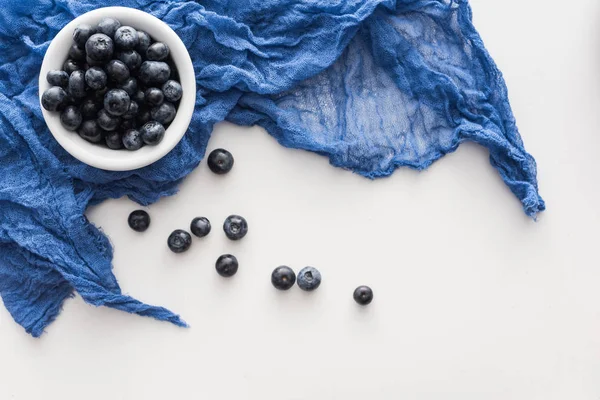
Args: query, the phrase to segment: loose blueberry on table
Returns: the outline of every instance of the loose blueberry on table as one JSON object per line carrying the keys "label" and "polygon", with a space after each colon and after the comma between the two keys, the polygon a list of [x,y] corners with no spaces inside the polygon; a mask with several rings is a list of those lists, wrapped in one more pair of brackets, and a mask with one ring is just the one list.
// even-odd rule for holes
{"label": "loose blueberry on table", "polygon": [[299,271],[297,278],[297,283],[300,288],[305,291],[312,291],[316,289],[320,286],[321,282],[321,275],[319,271],[315,268],[311,267],[306,267]]}
{"label": "loose blueberry on table", "polygon": [[190,229],[193,234],[198,237],[205,237],[210,233],[211,229],[211,225],[209,220],[205,217],[196,217],[191,221]]}
{"label": "loose blueberry on table", "polygon": [[248,228],[248,224],[246,220],[242,217],[238,215],[231,215],[224,221],[223,229],[227,237],[231,240],[239,240],[243,238],[247,234]]}
{"label": "loose blueberry on table", "polygon": [[371,288],[367,286],[360,286],[356,288],[354,292],[353,297],[356,302],[361,305],[367,305],[371,303],[373,299],[373,292]]}
{"label": "loose blueberry on table", "polygon": [[128,219],[128,223],[131,228],[135,231],[139,232],[143,232],[147,230],[150,224],[151,220],[150,216],[146,211],[142,210],[137,210],[130,213]]}
{"label": "loose blueberry on table", "polygon": [[236,257],[230,254],[226,254],[219,257],[216,262],[215,267],[218,274],[223,277],[231,277],[237,273],[238,267],[238,261]]}
{"label": "loose blueberry on table", "polygon": [[192,239],[190,234],[183,230],[178,229],[172,232],[168,238],[168,246],[170,250],[176,253],[181,253],[187,251],[190,247],[192,243]]}
{"label": "loose blueberry on table", "polygon": [[296,280],[296,276],[293,270],[286,266],[278,266],[272,273],[271,277],[271,281],[274,287],[279,290],[288,290],[295,284]]}
{"label": "loose blueberry on table", "polygon": [[61,113],[60,118],[62,124],[67,130],[76,131],[84,140],[116,150],[125,149],[133,152],[146,145],[157,145],[163,140],[167,127],[175,118],[183,92],[168,46],[161,42],[154,42],[149,34],[129,26],[123,26],[116,18],[104,18],[95,26],[81,24],[73,31],[73,41],[68,50],[68,57],[63,64],[62,70],[52,70],[47,73],[46,78],[51,87],[42,94],[41,104],[46,110]]}
{"label": "loose blueberry on table", "polygon": [[209,155],[207,160],[207,164],[209,168],[213,173],[218,174],[225,174],[229,172],[232,168],[234,163],[234,159],[231,153],[224,149],[214,149]]}

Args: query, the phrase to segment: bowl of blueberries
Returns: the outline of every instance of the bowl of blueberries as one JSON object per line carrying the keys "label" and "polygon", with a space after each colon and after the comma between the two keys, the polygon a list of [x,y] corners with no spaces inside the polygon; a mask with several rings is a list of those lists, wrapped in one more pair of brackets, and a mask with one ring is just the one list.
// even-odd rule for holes
{"label": "bowl of blueberries", "polygon": [[192,61],[185,46],[177,34],[166,24],[157,18],[140,10],[123,7],[107,7],[94,10],[80,16],[65,26],[52,41],[43,60],[39,81],[40,102],[44,118],[51,133],[60,145],[75,158],[96,168],[114,171],[128,171],[146,166],[160,159],[172,150],[185,134],[192,118],[196,99],[196,82]]}

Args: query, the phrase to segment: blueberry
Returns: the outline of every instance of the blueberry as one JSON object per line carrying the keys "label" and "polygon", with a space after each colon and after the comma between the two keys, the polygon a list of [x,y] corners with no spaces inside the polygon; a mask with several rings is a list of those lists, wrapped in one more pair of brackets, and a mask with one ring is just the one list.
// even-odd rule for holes
{"label": "blueberry", "polygon": [[168,64],[164,62],[156,61],[144,61],[140,67],[139,76],[140,80],[147,84],[162,84],[166,82],[169,78],[171,70]]}
{"label": "blueberry", "polygon": [[76,61],[72,59],[67,59],[63,65],[63,70],[70,76],[73,72],[81,69],[82,68],[80,64]]}
{"label": "blueberry", "polygon": [[63,88],[67,88],[68,83],[69,79],[69,75],[67,72],[60,70],[52,70],[47,73],[46,79],[48,83],[53,86],[58,86]]}
{"label": "blueberry", "polygon": [[220,255],[215,264],[215,267],[218,274],[223,277],[231,277],[237,273],[238,269],[238,261],[236,257],[230,254]]}
{"label": "blueberry", "polygon": [[98,67],[90,67],[85,73],[85,81],[88,86],[93,90],[97,90],[102,89],[106,87],[108,78],[106,72],[102,68]]}
{"label": "blueberry", "polygon": [[104,108],[111,114],[116,116],[120,116],[124,114],[129,110],[130,102],[130,97],[124,90],[120,89],[110,89],[104,97]]}
{"label": "blueberry", "polygon": [[70,48],[68,54],[70,58],[77,61],[81,61],[85,60],[86,56],[84,49],[80,47],[76,44],[73,44]]}
{"label": "blueberry", "polygon": [[105,109],[101,109],[97,115],[97,122],[100,127],[101,128],[106,131],[113,131],[119,126],[120,122],[120,118],[112,115],[108,113]]}
{"label": "blueberry", "polygon": [[248,226],[247,222],[243,217],[236,215],[231,215],[224,221],[223,229],[227,237],[231,240],[239,240],[243,238],[247,234],[248,230]]}
{"label": "blueberry", "polygon": [[137,103],[135,101],[131,101],[130,104],[128,111],[121,117],[125,120],[133,120],[136,116],[139,111],[139,107]]}
{"label": "blueberry", "polygon": [[103,67],[105,63],[105,61],[97,61],[92,59],[88,56],[86,56],[86,64],[88,67],[89,70],[89,67]]}
{"label": "blueberry", "polygon": [[103,107],[104,98],[106,94],[109,90],[108,86],[93,92],[93,97],[95,101],[99,104],[99,108]]}
{"label": "blueberry", "polygon": [[139,131],[135,129],[129,129],[123,134],[122,139],[124,147],[128,150],[134,151],[140,149],[144,144],[141,135]]}
{"label": "blueberry", "polygon": [[137,81],[135,78],[131,77],[126,80],[120,84],[119,83],[118,88],[125,90],[131,98],[137,93]]}
{"label": "blueberry", "polygon": [[117,30],[121,25],[117,19],[106,17],[101,20],[97,26],[97,31],[110,37],[110,38],[114,37]]}
{"label": "blueberry", "polygon": [[147,50],[151,43],[151,39],[149,35],[146,32],[138,30],[137,32],[138,38],[138,45],[136,46],[136,50],[139,54],[143,54],[145,55]]}
{"label": "blueberry", "polygon": [[68,100],[66,91],[62,88],[58,86],[54,86],[45,91],[42,96],[42,107],[49,111],[53,111],[62,110],[67,104]]}
{"label": "blueberry", "polygon": [[169,54],[169,50],[168,46],[164,43],[160,42],[155,42],[149,46],[146,52],[146,56],[147,60],[156,61],[162,61],[168,58]]}
{"label": "blueberry", "polygon": [[114,51],[114,45],[112,39],[104,33],[95,33],[86,41],[85,48],[88,58],[95,61],[103,61],[105,62],[111,59]]}
{"label": "blueberry", "polygon": [[122,119],[121,123],[119,126],[118,130],[123,134],[125,134],[128,130],[137,129],[137,124],[135,120],[136,119]]}
{"label": "blueberry", "polygon": [[86,43],[90,36],[97,32],[91,25],[85,24],[81,24],[76,27],[73,33],[73,40],[80,48],[84,48]]}
{"label": "blueberry", "polygon": [[118,53],[117,58],[125,64],[131,71],[135,70],[140,67],[142,60],[141,55],[134,50],[127,50]]}
{"label": "blueberry", "polygon": [[68,89],[68,94],[74,98],[80,98],[85,97],[86,93],[85,88],[85,72],[81,70],[78,70],[71,73],[69,80]]}
{"label": "blueberry", "polygon": [[154,107],[151,111],[151,115],[152,119],[159,122],[163,124],[168,124],[172,122],[176,115],[176,111],[175,106],[169,102],[165,102],[158,106]]}
{"label": "blueberry", "polygon": [[143,210],[136,210],[131,212],[128,218],[128,224],[130,228],[137,232],[143,232],[147,230],[151,222],[151,218],[147,212]]}
{"label": "blueberry", "polygon": [[122,61],[118,60],[112,60],[107,63],[105,68],[108,76],[110,80],[114,82],[121,83],[127,80],[130,76],[130,72],[126,65]]}
{"label": "blueberry", "polygon": [[280,290],[287,290],[291,288],[294,284],[296,280],[296,276],[293,270],[286,266],[278,266],[272,273],[271,277],[271,281],[274,287]]}
{"label": "blueberry", "polygon": [[72,105],[66,107],[62,112],[60,118],[62,124],[67,130],[74,131],[79,127],[82,122],[82,117],[81,113],[77,107]]}
{"label": "blueberry", "polygon": [[178,229],[172,232],[168,238],[168,246],[170,250],[176,253],[181,253],[187,251],[190,247],[192,243],[192,239],[190,234],[183,230]]}
{"label": "blueberry", "polygon": [[165,129],[163,125],[155,121],[150,121],[145,123],[140,130],[141,135],[143,140],[145,144],[150,145],[156,145],[160,143],[163,138],[165,133]]}
{"label": "blueberry", "polygon": [[138,44],[139,40],[137,32],[135,29],[129,26],[120,26],[116,31],[114,37],[114,41],[116,46],[124,50],[133,50]]}
{"label": "blueberry", "polygon": [[138,111],[138,113],[136,119],[139,125],[142,126],[148,122],[151,121],[151,116],[150,111],[144,108],[143,108]]}
{"label": "blueberry", "polygon": [[137,105],[143,105],[145,102],[145,96],[144,91],[140,90],[138,90],[134,95],[131,99],[135,101],[139,104]]}
{"label": "blueberry", "polygon": [[177,102],[181,98],[183,93],[182,88],[179,82],[172,80],[168,80],[162,87],[162,91],[164,94],[166,100],[173,103]]}
{"label": "blueberry", "polygon": [[213,173],[218,174],[225,174],[229,172],[232,168],[234,164],[234,159],[232,155],[229,151],[220,148],[212,151],[209,155],[207,161],[208,166]]}
{"label": "blueberry", "polygon": [[356,302],[361,305],[367,305],[371,303],[373,299],[373,292],[371,288],[367,286],[360,286],[355,289],[355,290],[353,294],[353,297]]}
{"label": "blueberry", "polygon": [[320,272],[316,269],[312,267],[306,267],[299,271],[297,279],[298,286],[305,291],[312,291],[316,289],[320,286],[321,282],[321,276]]}
{"label": "blueberry", "polygon": [[211,230],[211,226],[210,222],[207,218],[203,217],[196,217],[191,221],[190,229],[193,234],[198,237],[204,237],[209,234]]}
{"label": "blueberry", "polygon": [[97,124],[96,120],[87,120],[82,123],[78,131],[79,136],[88,141],[94,143],[101,143],[102,139],[103,130]]}
{"label": "blueberry", "polygon": [[164,100],[164,96],[163,92],[159,89],[154,87],[146,89],[146,90],[144,94],[146,104],[150,106],[156,106],[162,104]]}
{"label": "blueberry", "polygon": [[112,149],[113,150],[118,150],[123,148],[122,136],[121,135],[118,131],[114,131],[106,133],[105,138],[105,142],[108,148]]}
{"label": "blueberry", "polygon": [[95,100],[91,98],[86,98],[83,102],[80,107],[80,111],[84,119],[92,119],[96,118],[99,108]]}

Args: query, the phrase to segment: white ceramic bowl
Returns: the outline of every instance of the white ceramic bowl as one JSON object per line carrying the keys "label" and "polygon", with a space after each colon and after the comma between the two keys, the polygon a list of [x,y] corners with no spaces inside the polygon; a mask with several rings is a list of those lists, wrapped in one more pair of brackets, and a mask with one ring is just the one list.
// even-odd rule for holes
{"label": "white ceramic bowl", "polygon": [[136,151],[120,150],[112,150],[106,147],[90,143],[79,137],[77,133],[65,129],[60,122],[60,112],[48,112],[40,105],[45,120],[52,134],[62,147],[74,157],[87,164],[104,170],[123,171],[137,169],[148,165],[160,159],[173,149],[185,134],[191,120],[196,100],[196,83],[193,65],[188,52],[178,35],[166,24],[152,15],[136,9],[121,7],[107,7],[91,11],[78,17],[65,26],[52,41],[45,55],[40,72],[39,83],[40,102],[43,92],[50,87],[46,79],[47,72],[56,69],[62,69],[63,63],[68,57],[69,48],[72,44],[72,35],[75,28],[82,23],[96,25],[103,17],[112,17],[118,19],[122,25],[128,25],[146,32],[156,41],[161,41],[168,45],[172,59],[178,71],[183,91],[176,117],[166,131],[163,139],[157,146],[145,146]]}

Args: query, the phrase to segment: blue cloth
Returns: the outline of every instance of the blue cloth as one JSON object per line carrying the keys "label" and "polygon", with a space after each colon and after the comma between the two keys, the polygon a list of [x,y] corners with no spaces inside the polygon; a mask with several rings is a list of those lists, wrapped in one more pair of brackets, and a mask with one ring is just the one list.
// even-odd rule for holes
{"label": "blue cloth", "polygon": [[[107,237],[84,217],[86,206],[126,195],[144,206],[176,192],[177,186],[202,160],[213,125],[223,119],[242,125],[260,124],[284,146],[313,151],[330,157],[331,163],[371,178],[386,176],[402,165],[422,170],[464,141],[473,141],[488,148],[492,165],[523,205],[526,214],[533,217],[546,207],[538,192],[535,161],[524,149],[509,104],[504,81],[473,26],[470,8],[466,0],[202,0],[198,2],[131,0],[50,0],[28,1],[0,0],[0,223],[0,295],[15,321],[33,336],[39,336],[60,311],[63,301],[77,292],[86,302],[185,325],[180,317],[163,308],[151,306],[123,294],[111,270],[112,249]],[[186,137],[169,155],[153,165],[133,172],[106,172],[81,164],[59,147],[44,124],[38,101],[38,74],[44,53],[55,34],[74,17],[103,5],[119,5],[143,9],[169,24],[181,36],[194,62],[198,97],[192,122]]]}

